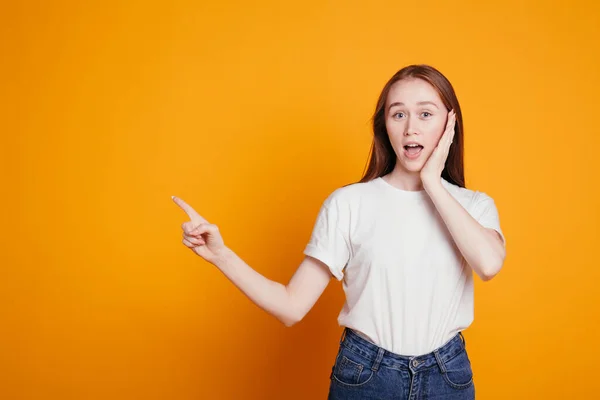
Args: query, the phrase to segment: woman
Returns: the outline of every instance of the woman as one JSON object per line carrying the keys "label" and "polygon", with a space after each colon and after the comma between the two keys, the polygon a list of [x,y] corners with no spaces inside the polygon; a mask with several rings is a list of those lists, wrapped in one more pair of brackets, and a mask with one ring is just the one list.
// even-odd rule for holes
{"label": "woman", "polygon": [[399,70],[386,84],[379,98],[373,118],[374,137],[367,171],[361,181],[337,189],[323,202],[309,242],[303,252],[306,256],[287,286],[266,279],[251,268],[224,244],[217,227],[207,222],[181,199],[173,198],[188,214],[191,220],[183,224],[183,243],[219,269],[256,304],[289,326],[301,320],[317,301],[332,277],[343,282],[346,301],[337,321],[344,330],[330,378],[329,399],[473,399],[475,391],[471,367],[462,332],[473,322],[473,272],[486,282],[498,273],[505,259],[505,243],[494,200],[483,192],[464,188],[462,118],[459,104],[450,82],[435,68],[425,65],[412,65]]}

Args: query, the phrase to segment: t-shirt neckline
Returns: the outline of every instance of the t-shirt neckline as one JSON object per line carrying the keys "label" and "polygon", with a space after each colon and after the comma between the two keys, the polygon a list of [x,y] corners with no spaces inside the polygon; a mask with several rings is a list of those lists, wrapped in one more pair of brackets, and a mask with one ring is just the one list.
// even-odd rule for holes
{"label": "t-shirt neckline", "polygon": [[[392,185],[383,179],[383,177],[379,177],[375,179],[380,185],[398,194],[406,197],[417,198],[422,198],[428,196],[428,195],[425,189],[417,191],[412,191],[400,189]],[[442,183],[445,183],[445,180],[441,177]]]}

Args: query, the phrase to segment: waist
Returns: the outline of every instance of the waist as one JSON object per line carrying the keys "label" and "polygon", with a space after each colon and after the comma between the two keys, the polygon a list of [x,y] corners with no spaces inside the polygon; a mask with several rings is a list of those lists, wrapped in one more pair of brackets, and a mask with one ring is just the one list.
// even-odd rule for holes
{"label": "waist", "polygon": [[450,360],[462,351],[466,351],[466,346],[464,337],[460,331],[443,345],[428,353],[416,356],[404,355],[398,354],[382,348],[374,343],[364,334],[360,332],[346,327],[344,330],[340,345],[370,360],[375,361],[381,357],[380,364],[391,368],[402,369],[406,369],[419,367],[419,369],[426,368],[438,364],[437,357],[441,361]]}

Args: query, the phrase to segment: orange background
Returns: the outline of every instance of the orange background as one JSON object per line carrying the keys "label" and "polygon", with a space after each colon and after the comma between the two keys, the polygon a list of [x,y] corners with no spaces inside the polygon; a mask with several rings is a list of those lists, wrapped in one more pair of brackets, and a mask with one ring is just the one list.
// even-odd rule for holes
{"label": "orange background", "polygon": [[220,228],[226,243],[260,273],[286,284],[299,264],[321,203],[333,189],[360,179],[371,142],[369,121],[378,94],[391,75],[406,64],[427,63],[439,68],[454,85],[464,112],[467,187],[489,193],[496,201],[509,247],[503,271],[491,282],[476,281],[475,323],[464,333],[474,372],[478,399],[586,399],[597,395],[600,268],[592,248],[598,249],[599,96],[600,4],[592,1],[528,2],[509,0],[486,6],[474,1],[434,2],[363,1],[249,2],[17,2],[1,6],[1,43],[2,205],[0,304],[0,395],[1,399],[325,399],[341,330],[335,320],[344,300],[341,285],[334,280],[305,319],[289,329],[253,304],[215,268],[194,255],[181,242],[181,226],[186,216],[169,198],[177,194]]}

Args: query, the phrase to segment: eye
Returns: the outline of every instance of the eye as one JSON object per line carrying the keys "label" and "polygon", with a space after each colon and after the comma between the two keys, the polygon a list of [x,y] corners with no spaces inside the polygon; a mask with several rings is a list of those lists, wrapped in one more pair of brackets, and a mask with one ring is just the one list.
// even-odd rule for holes
{"label": "eye", "polygon": [[429,114],[425,117],[429,116],[433,115],[432,114],[428,112],[423,112],[422,115],[425,114]]}
{"label": "eye", "polygon": [[394,114],[393,113],[393,117],[394,117],[399,114],[403,114],[403,112],[398,112]]}

